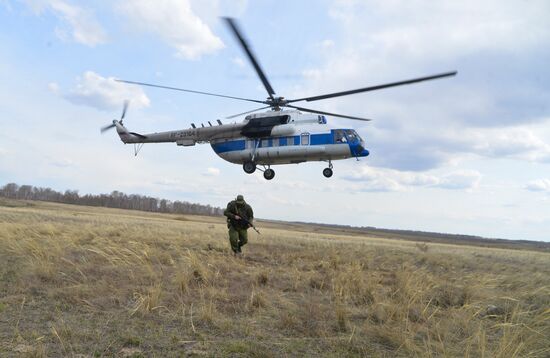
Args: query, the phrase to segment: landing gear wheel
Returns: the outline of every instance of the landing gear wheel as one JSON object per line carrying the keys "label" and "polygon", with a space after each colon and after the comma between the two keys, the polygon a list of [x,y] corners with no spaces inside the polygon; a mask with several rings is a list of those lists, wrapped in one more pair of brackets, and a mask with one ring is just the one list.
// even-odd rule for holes
{"label": "landing gear wheel", "polygon": [[323,174],[326,178],[330,178],[333,174],[333,170],[330,168],[326,168],[323,170]]}
{"label": "landing gear wheel", "polygon": [[254,162],[248,161],[243,164],[243,169],[247,174],[251,174],[255,172],[256,168],[256,164]]}
{"label": "landing gear wheel", "polygon": [[266,180],[270,180],[274,178],[275,174],[274,170],[270,169],[266,169],[268,170],[265,170],[263,175]]}

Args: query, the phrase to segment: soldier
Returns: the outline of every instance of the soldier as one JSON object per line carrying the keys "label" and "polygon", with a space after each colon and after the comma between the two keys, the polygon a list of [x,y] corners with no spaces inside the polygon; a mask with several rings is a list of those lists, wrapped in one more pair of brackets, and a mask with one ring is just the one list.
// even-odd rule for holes
{"label": "soldier", "polygon": [[241,252],[241,247],[247,243],[247,229],[252,226],[253,216],[253,211],[250,205],[246,203],[242,195],[238,195],[236,199],[228,203],[227,207],[224,214],[227,218],[229,233],[229,238],[232,249],[235,255],[240,254]]}

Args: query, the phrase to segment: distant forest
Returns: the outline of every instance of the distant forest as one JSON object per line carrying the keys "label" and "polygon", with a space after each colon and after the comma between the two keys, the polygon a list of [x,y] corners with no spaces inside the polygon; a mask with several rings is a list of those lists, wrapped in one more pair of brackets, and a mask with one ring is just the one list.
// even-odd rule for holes
{"label": "distant forest", "polygon": [[223,209],[206,205],[191,203],[184,201],[173,201],[135,194],[127,194],[117,191],[107,194],[92,195],[92,194],[79,195],[78,190],[66,190],[64,193],[56,191],[50,188],[35,187],[30,185],[19,185],[14,183],[10,183],[0,188],[0,197],[24,200],[32,200],[53,202],[82,205],[106,207],[154,212],[169,213],[207,215],[214,216],[223,215]]}

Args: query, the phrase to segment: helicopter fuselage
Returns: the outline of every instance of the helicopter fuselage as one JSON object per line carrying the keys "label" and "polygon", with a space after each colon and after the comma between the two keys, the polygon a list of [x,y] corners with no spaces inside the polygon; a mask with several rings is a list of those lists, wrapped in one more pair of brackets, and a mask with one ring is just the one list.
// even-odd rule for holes
{"label": "helicopter fuselage", "polygon": [[263,166],[268,175],[273,174],[273,170],[268,167],[272,165],[300,163],[311,161],[325,161],[329,163],[329,167],[322,173],[328,177],[332,175],[332,161],[341,159],[365,157],[369,155],[364,142],[354,129],[340,128],[330,128],[324,115],[305,114],[298,111],[268,111],[247,116],[243,122],[239,123],[211,125],[198,127],[194,125],[189,129],[146,134],[141,134],[130,132],[118,121],[112,121],[123,143],[141,144],[148,143],[174,142],[181,146],[192,146],[198,143],[209,143],[216,154],[221,158],[231,163],[242,164],[245,172],[250,173],[255,171],[257,165]]}
{"label": "helicopter fuselage", "polygon": [[310,161],[327,161],[368,156],[369,152],[364,147],[364,143],[353,129],[331,129],[325,124],[310,124],[302,125],[298,123],[288,125],[296,128],[289,135],[277,136],[269,136],[257,138],[240,138],[215,140],[210,143],[216,154],[223,159],[232,163],[239,164],[250,162],[265,166],[283,164],[300,163]]}

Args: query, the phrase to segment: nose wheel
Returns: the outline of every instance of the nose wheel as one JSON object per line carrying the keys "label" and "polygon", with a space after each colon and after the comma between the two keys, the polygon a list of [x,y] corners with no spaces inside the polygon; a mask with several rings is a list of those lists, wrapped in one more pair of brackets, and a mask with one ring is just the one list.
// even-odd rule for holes
{"label": "nose wheel", "polygon": [[324,169],[323,171],[323,175],[327,178],[328,178],[332,177],[333,173],[333,166],[330,160],[329,161],[329,167]]}

